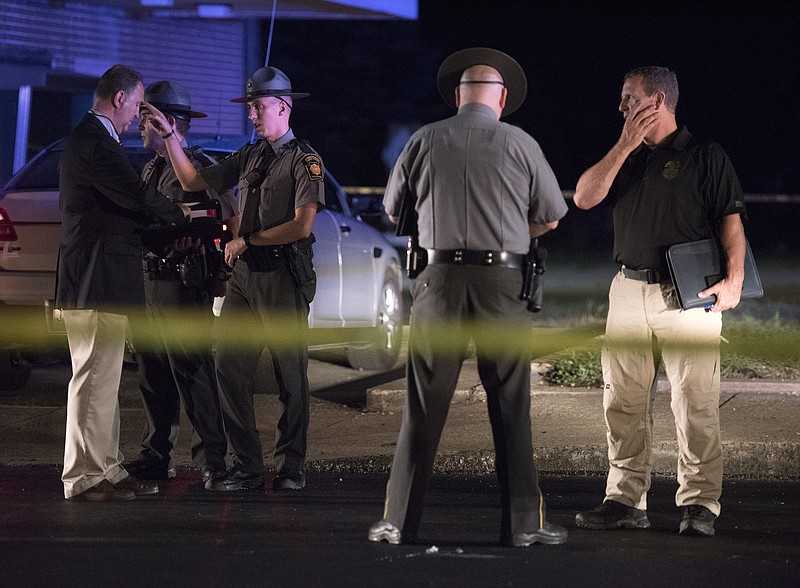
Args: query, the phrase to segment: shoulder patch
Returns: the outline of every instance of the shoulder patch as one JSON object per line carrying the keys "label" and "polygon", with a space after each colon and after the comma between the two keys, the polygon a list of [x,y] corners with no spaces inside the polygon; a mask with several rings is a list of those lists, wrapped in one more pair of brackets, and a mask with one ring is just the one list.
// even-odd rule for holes
{"label": "shoulder patch", "polygon": [[321,159],[316,155],[310,154],[303,157],[303,162],[310,181],[319,181],[323,180],[323,171]]}

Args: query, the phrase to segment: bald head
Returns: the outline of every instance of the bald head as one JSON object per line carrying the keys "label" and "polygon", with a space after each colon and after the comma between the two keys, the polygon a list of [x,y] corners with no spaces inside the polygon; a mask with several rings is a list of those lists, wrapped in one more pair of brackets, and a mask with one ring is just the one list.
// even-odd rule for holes
{"label": "bald head", "polygon": [[495,68],[485,65],[476,65],[465,69],[461,76],[459,84],[456,88],[456,106],[460,108],[463,104],[474,103],[485,104],[494,110],[499,118],[505,105],[507,92],[502,76]]}

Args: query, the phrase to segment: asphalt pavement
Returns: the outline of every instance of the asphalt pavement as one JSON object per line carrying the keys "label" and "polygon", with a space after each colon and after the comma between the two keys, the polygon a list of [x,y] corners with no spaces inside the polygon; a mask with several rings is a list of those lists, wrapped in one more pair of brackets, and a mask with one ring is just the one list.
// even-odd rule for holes
{"label": "asphalt pavement", "polygon": [[723,510],[713,538],[678,536],[677,529],[681,512],[673,503],[675,483],[668,479],[656,479],[651,489],[648,513],[652,528],[645,530],[591,531],[574,527],[574,512],[594,506],[604,483],[602,478],[543,476],[541,483],[547,500],[549,520],[569,528],[566,544],[512,549],[498,545],[500,511],[496,481],[491,475],[438,475],[431,479],[418,544],[394,546],[367,541],[368,526],[381,516],[386,475],[309,472],[306,491],[280,495],[270,490],[218,495],[203,491],[194,472],[184,469],[157,494],[124,503],[89,503],[63,500],[57,466],[0,467],[0,585],[7,587],[79,586],[83,588],[164,586],[209,587],[426,587],[491,588],[502,586],[652,588],[680,586],[710,588],[796,586],[800,567],[798,482],[753,480],[727,480]]}

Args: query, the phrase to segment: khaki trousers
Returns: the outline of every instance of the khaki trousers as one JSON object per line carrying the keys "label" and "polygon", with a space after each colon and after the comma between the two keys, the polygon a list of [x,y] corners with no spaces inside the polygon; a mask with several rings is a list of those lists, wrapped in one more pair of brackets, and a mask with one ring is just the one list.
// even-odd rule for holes
{"label": "khaki trousers", "polygon": [[64,310],[63,315],[70,351],[73,374],[68,387],[65,451],[62,477],[65,498],[77,495],[106,479],[114,484],[129,476],[121,465],[123,457],[119,449],[120,417],[118,394],[122,370],[128,321],[126,316],[94,310]]}
{"label": "khaki trousers", "polygon": [[677,472],[679,485],[675,500],[678,507],[693,504],[704,506],[719,515],[723,468],[719,418],[719,344],[722,322],[721,313],[707,313],[703,309],[681,310],[678,306],[672,285],[650,284],[629,279],[620,272],[614,277],[609,294],[609,309],[602,359],[604,383],[604,411],[607,428],[609,468],[605,497],[638,509],[646,509],[652,468],[653,421],[652,404],[660,364],[662,360],[671,388],[671,406],[676,426],[678,450]]}

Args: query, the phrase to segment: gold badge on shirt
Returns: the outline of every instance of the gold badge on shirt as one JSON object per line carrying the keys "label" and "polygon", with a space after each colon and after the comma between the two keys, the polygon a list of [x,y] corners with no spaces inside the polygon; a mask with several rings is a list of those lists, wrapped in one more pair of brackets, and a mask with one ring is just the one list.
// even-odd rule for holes
{"label": "gold badge on shirt", "polygon": [[668,180],[672,180],[677,177],[680,171],[681,167],[681,163],[676,160],[672,160],[667,162],[664,166],[662,173],[663,177]]}
{"label": "gold badge on shirt", "polygon": [[305,168],[311,181],[321,181],[323,178],[323,171],[321,161],[318,156],[311,154],[305,156],[303,160],[304,162]]}

